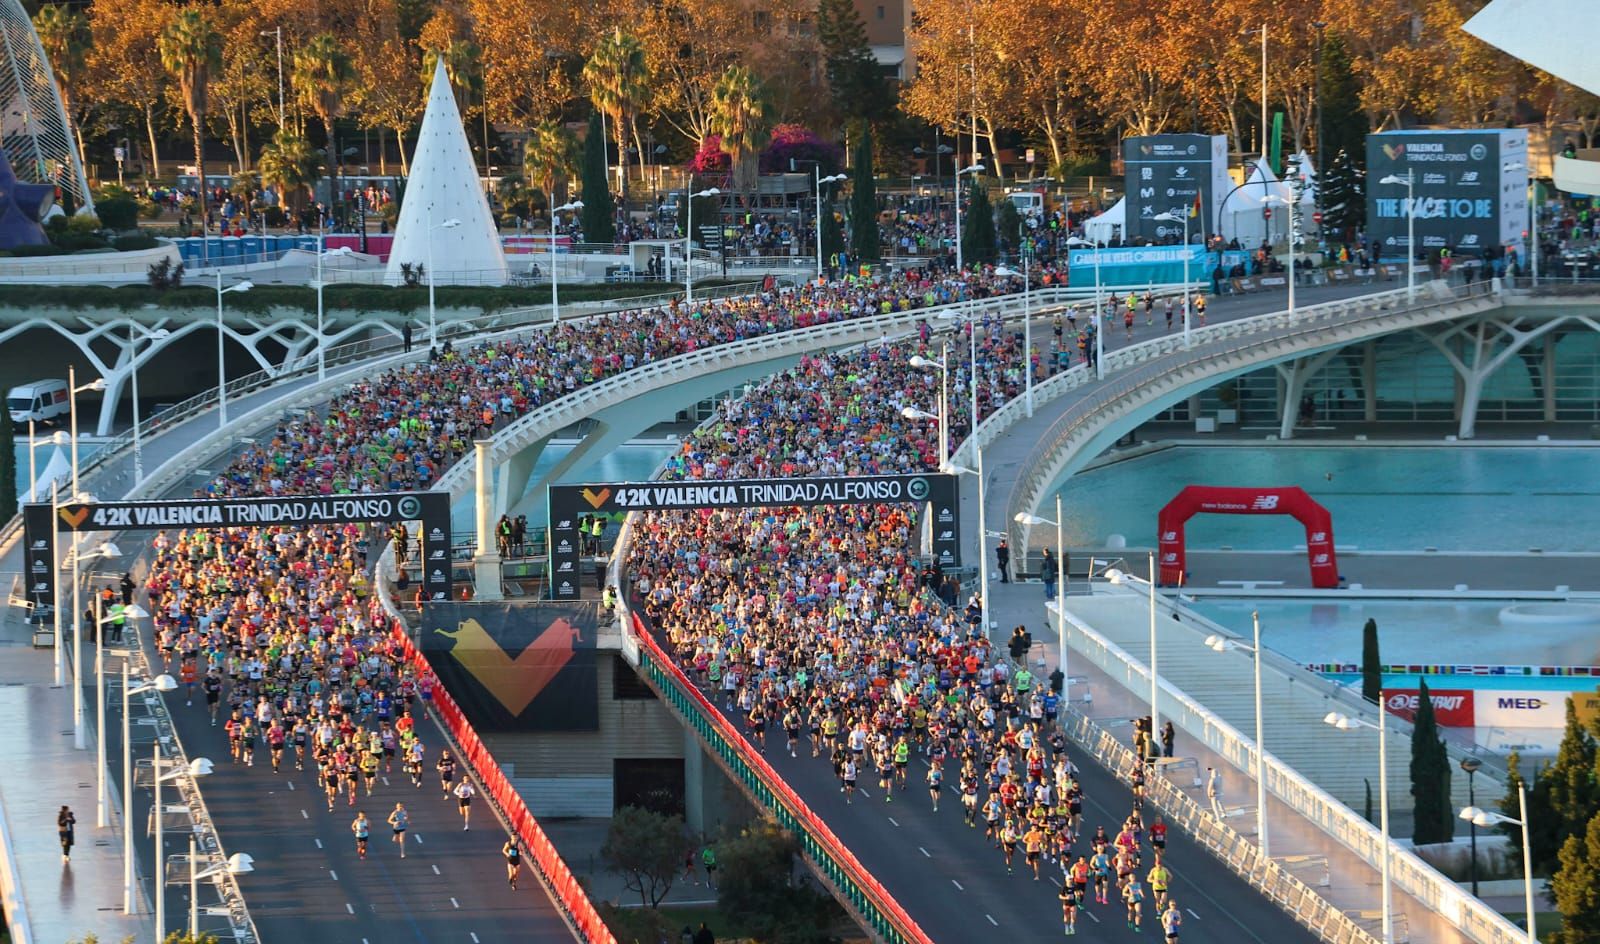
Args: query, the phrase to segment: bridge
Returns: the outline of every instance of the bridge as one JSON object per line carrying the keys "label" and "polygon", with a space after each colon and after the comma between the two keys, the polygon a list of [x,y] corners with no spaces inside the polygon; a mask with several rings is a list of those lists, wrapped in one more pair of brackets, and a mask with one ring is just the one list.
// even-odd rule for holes
{"label": "bridge", "polygon": [[[896,329],[905,330],[918,315],[926,317],[928,313],[925,311],[904,313],[912,317],[893,323],[875,326],[877,333],[857,327],[847,329],[856,333],[847,337],[832,334],[816,338],[810,342],[812,347],[791,346],[784,350],[774,350],[789,341],[782,341],[771,344],[749,344],[751,349],[741,353],[742,360],[732,362],[724,361],[728,370],[748,371],[751,376],[763,369],[770,371],[774,365],[784,363],[786,359],[796,358],[803,349],[820,350],[870,341],[889,333]],[[905,869],[906,862],[883,862],[885,881],[890,887],[899,886],[906,894],[906,900],[915,904],[919,902],[918,889],[920,888],[924,897],[936,898],[928,890],[936,886],[923,881],[924,874],[915,869],[908,870],[904,878],[895,878],[897,869]],[[858,825],[838,820],[835,813],[834,822],[838,822],[847,829],[841,834],[850,839],[850,847],[860,849],[866,855],[880,854],[886,850],[887,844],[883,842],[884,830],[901,830],[906,827],[895,824],[886,825],[878,824],[877,828],[878,832],[874,834],[870,823],[863,828],[864,833],[877,836],[877,840],[871,839],[862,840],[852,830]],[[525,418],[512,428],[507,430],[505,434],[521,437],[521,441],[530,445],[538,444],[548,436],[548,425],[541,428],[540,423],[550,424],[557,422],[554,415],[536,421],[532,416]],[[932,862],[937,849],[946,868],[953,868],[955,863],[962,862],[975,858],[973,851],[964,849],[958,840],[952,845],[940,845],[934,840],[928,840],[936,844],[931,846],[925,845],[918,847],[927,850],[922,856]],[[202,448],[175,452],[167,464],[174,470],[179,469],[186,465],[192,467],[198,463],[197,457],[201,454],[227,444],[218,441],[216,436],[201,436],[205,443],[196,443]],[[221,813],[215,808],[212,813],[218,820],[219,829],[226,833],[231,829],[237,832],[243,832],[251,821],[252,811],[241,808],[238,819],[231,819],[224,808]],[[309,383],[296,394],[296,402],[309,403],[317,402],[318,396],[325,399],[334,382],[330,380],[330,386],[325,387],[320,383]],[[279,400],[273,399],[259,407],[259,411],[252,411],[252,416],[257,422],[270,416],[275,417],[280,413],[285,404]],[[1219,322],[1227,320],[1228,311],[1227,306],[1220,305],[1213,307],[1213,320]],[[997,926],[1002,916],[986,912],[980,918],[987,925],[992,919]],[[450,473],[464,479],[467,462],[462,462]],[[605,395],[618,397],[612,405],[626,402],[623,391],[615,390]],[[1095,788],[1094,793],[1100,796],[1116,796],[1108,786],[1105,791]],[[174,475],[181,479],[181,474],[175,472],[163,477],[168,488],[174,480]],[[659,381],[659,386],[646,389],[663,389],[671,382],[663,375]],[[1229,900],[1239,897],[1236,890],[1219,889],[1220,893],[1229,894]],[[925,903],[930,907],[944,907],[948,902],[936,901]],[[697,715],[697,719],[691,719],[696,725],[708,723],[706,718]],[[585,400],[588,390],[575,397],[565,399],[577,401]],[[1250,313],[1249,305],[1241,305],[1238,314],[1242,315]],[[789,774],[804,782],[804,774],[798,770]],[[1197,865],[1188,871],[1203,873],[1209,872],[1203,867]],[[1042,924],[1054,930],[1053,918],[1049,918]],[[1112,346],[1113,336],[1116,332],[1107,332],[1108,347]],[[997,901],[1016,896],[1006,894],[1002,891]],[[1269,307],[1270,303],[1257,299],[1260,308]],[[885,911],[892,911],[892,900],[885,903]],[[1475,312],[1463,310],[1456,317],[1461,317]],[[1108,367],[1112,367],[1111,357],[1116,355],[1114,351],[1107,359]],[[1050,915],[1049,908],[1041,908],[1041,914]],[[1273,912],[1272,919],[1278,921],[1284,920]],[[450,487],[455,491],[460,487],[458,482]],[[830,821],[827,813],[822,815],[824,822]],[[772,338],[754,339],[765,342],[771,342]],[[871,865],[870,858],[862,860],[863,864]],[[703,361],[700,367],[706,367],[711,361]],[[965,917],[971,918],[978,917],[975,912]],[[1186,936],[1192,931],[1192,927],[1186,927]],[[918,821],[908,814],[907,819],[914,822]],[[145,483],[150,488],[155,487],[155,483]],[[674,699],[682,696],[674,696],[669,693],[669,698]],[[844,878],[835,878],[834,881],[843,882]],[[657,685],[661,684],[663,680],[657,679]],[[140,490],[148,494],[148,488]],[[252,883],[252,899],[255,896]],[[647,666],[645,671],[654,671]],[[1290,327],[1285,324],[1279,326],[1285,328]],[[706,354],[709,352],[697,352],[697,354]],[[1051,301],[1048,297],[1041,301]],[[916,904],[920,909],[923,904]],[[859,891],[854,894],[865,894]],[[936,922],[933,927],[939,926]]]}

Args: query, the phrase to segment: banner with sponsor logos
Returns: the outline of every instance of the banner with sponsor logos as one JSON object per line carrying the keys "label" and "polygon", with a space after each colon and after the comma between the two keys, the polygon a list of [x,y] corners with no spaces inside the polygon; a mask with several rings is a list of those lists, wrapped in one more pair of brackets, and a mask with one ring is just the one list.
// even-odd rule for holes
{"label": "banner with sponsor logos", "polygon": [[[1204,244],[1208,227],[1230,185],[1227,173],[1228,144],[1226,135],[1162,134],[1130,137],[1123,140],[1126,205],[1125,237],[1130,243],[1144,240],[1159,242],[1183,236],[1185,216],[1190,241]],[[1154,219],[1165,213],[1175,218],[1170,221]]]}
{"label": "banner with sponsor logos", "polygon": [[944,566],[960,565],[958,478],[952,473],[741,480],[596,483],[551,486],[548,490],[552,597],[561,601],[580,597],[581,537],[576,526],[582,515],[626,513],[632,511],[898,503],[929,504],[933,523],[931,553]]}
{"label": "banner with sponsor logos", "polygon": [[24,526],[24,561],[26,597],[33,605],[33,613],[37,615],[54,606],[55,596],[56,570],[51,504],[28,504],[23,508]]}
{"label": "banner with sponsor logos", "polygon": [[420,646],[429,665],[476,731],[594,731],[599,729],[596,651],[600,621],[597,603],[442,603],[426,608]]}
{"label": "banner with sponsor logos", "polygon": [[[61,504],[52,522],[50,504],[29,504],[24,511],[36,518],[42,508],[44,535],[50,546],[39,551],[51,560],[56,530],[86,532],[316,525],[321,524],[412,521],[421,521],[424,553],[423,583],[427,601],[442,602],[450,600],[452,578],[448,539],[450,524],[449,495],[442,492],[400,492],[344,495],[225,499],[161,500]],[[30,550],[39,536],[29,538]]]}
{"label": "banner with sponsor logos", "polygon": [[1339,579],[1329,512],[1299,487],[1264,488],[1204,486],[1191,485],[1185,488],[1158,513],[1160,582],[1165,585],[1180,586],[1187,580],[1184,530],[1187,520],[1198,513],[1292,515],[1304,525],[1307,538],[1307,552],[1313,588],[1337,588]]}
{"label": "banner with sponsor logos", "polygon": [[[1564,727],[1566,704],[1569,698],[1573,701],[1580,724],[1588,725],[1600,717],[1600,692],[1589,691],[1567,692],[1547,690],[1469,689],[1430,689],[1430,698],[1440,725],[1449,727],[1524,728],[1560,729]],[[1385,702],[1390,714],[1413,721],[1420,696],[1417,688],[1385,689]]]}
{"label": "banner with sponsor logos", "polygon": [[[1430,689],[1429,695],[1439,725],[1449,727],[1475,727],[1475,697],[1477,693],[1469,689]],[[1384,691],[1385,706],[1389,714],[1413,722],[1420,703],[1420,688],[1405,689],[1388,689]]]}
{"label": "banner with sponsor logos", "polygon": [[[1367,169],[1368,233],[1378,240],[1385,256],[1407,256],[1409,217],[1414,217],[1415,237],[1420,251],[1447,249],[1460,253],[1480,254],[1490,249],[1521,244],[1528,217],[1528,141],[1526,129],[1426,129],[1375,133],[1367,137]],[[1381,183],[1389,176],[1412,180],[1412,186]]]}

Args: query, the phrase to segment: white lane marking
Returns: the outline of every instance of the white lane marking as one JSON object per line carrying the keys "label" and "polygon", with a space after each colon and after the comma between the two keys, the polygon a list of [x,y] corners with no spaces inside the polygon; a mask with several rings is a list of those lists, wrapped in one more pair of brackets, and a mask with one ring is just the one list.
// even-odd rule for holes
{"label": "white lane marking", "polygon": [[347,912],[352,915],[356,912],[353,907],[348,901],[346,904]]}
{"label": "white lane marking", "polygon": [[413,840],[419,844],[423,842],[422,838],[418,835],[413,835]]}
{"label": "white lane marking", "polygon": [[959,890],[964,891],[964,887],[956,880],[952,879],[952,884]]}
{"label": "white lane marking", "polygon": [[291,791],[296,789],[295,785],[293,781],[287,781],[288,787]]}
{"label": "white lane marking", "polygon": [[1097,923],[1100,923],[1100,919],[1094,915],[1094,913],[1088,908],[1084,907],[1079,909],[1079,912],[1086,915]]}
{"label": "white lane marking", "polygon": [[460,907],[459,903],[456,898],[452,897],[450,900],[454,908],[459,909]]}
{"label": "white lane marking", "polygon": [[387,777],[383,776],[381,778],[385,786],[390,786],[389,781]]}
{"label": "white lane marking", "polygon": [[305,809],[302,808],[301,811],[303,819],[309,819],[309,816]]}
{"label": "white lane marking", "polygon": [[986,920],[987,918],[992,925],[998,927],[998,923],[990,914],[985,914]]}
{"label": "white lane marking", "polygon": [[329,869],[330,876],[333,881],[338,881],[338,877],[336,871]]}
{"label": "white lane marking", "polygon": [[318,838],[315,838],[314,841],[318,849],[322,849],[323,847],[322,841]]}
{"label": "white lane marking", "polygon": [[900,824],[892,817],[888,817],[889,822],[898,828]]}
{"label": "white lane marking", "polygon": [[362,944],[370,944],[370,942],[365,938],[362,939]]}
{"label": "white lane marking", "polygon": [[1196,920],[1201,920],[1201,916],[1196,913],[1191,909],[1186,908],[1185,910]]}
{"label": "white lane marking", "polygon": [[925,857],[931,858],[931,854],[923,847],[918,847],[919,849]]}
{"label": "white lane marking", "polygon": [[441,874],[438,866],[436,864],[432,865],[432,869],[437,876]]}
{"label": "white lane marking", "polygon": [[473,943],[474,944],[480,944],[478,936],[473,932],[469,932],[470,937]]}

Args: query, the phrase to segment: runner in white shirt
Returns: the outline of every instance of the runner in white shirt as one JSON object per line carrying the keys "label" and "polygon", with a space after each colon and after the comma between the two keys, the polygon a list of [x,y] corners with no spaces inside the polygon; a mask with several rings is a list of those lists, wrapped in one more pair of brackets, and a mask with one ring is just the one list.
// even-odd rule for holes
{"label": "runner in white shirt", "polygon": [[476,794],[476,790],[469,778],[464,777],[456,786],[452,792],[458,800],[459,811],[463,821],[463,831],[467,831],[470,823],[470,814],[472,797]]}

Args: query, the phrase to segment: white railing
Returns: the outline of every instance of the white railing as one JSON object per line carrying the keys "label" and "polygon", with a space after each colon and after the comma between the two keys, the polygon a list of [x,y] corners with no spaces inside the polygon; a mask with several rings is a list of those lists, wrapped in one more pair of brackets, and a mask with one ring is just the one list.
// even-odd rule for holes
{"label": "white railing", "polygon": [[[1527,934],[1408,850],[1390,842],[1390,867],[1393,883],[1431,911],[1435,911],[1479,944],[1523,944]],[[1262,755],[1267,790],[1324,833],[1338,841],[1375,869],[1381,869],[1384,839],[1376,827],[1268,751]],[[1242,772],[1255,770],[1255,742],[1166,679],[1161,679],[1162,713],[1184,732],[1203,743]],[[1068,612],[1068,646],[1138,698],[1148,698],[1150,679],[1148,666]]]}

